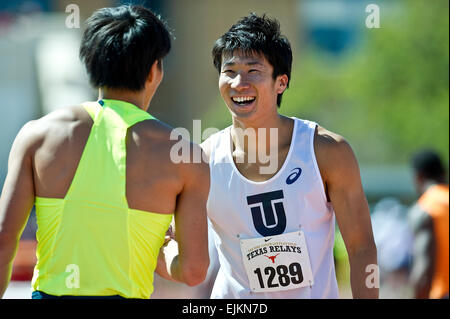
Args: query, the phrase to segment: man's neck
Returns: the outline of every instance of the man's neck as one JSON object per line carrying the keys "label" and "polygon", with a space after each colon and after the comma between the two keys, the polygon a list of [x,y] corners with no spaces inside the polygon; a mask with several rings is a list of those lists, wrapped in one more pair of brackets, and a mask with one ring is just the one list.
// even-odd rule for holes
{"label": "man's neck", "polygon": [[256,130],[259,128],[277,128],[281,129],[284,124],[283,117],[275,109],[275,111],[263,114],[253,115],[249,118],[240,117],[240,118],[233,116],[232,120],[233,128],[239,128],[243,129],[252,128]]}
{"label": "man's neck", "polygon": [[[246,154],[253,151],[258,151],[259,146],[264,146],[266,150],[277,149],[290,142],[292,134],[293,122],[292,120],[277,113],[275,116],[266,117],[249,121],[245,119],[241,119],[233,118],[233,123],[231,133],[234,146],[233,149]],[[247,135],[247,139],[243,137]]]}
{"label": "man's neck", "polygon": [[135,92],[126,90],[110,89],[99,89],[99,99],[107,99],[118,100],[130,103],[136,106],[145,111],[147,111],[148,107],[149,107],[147,99],[143,91]]}
{"label": "man's neck", "polygon": [[427,190],[436,185],[442,184],[438,181],[434,180],[428,180],[426,181],[425,181],[422,187],[421,194],[424,194]]}

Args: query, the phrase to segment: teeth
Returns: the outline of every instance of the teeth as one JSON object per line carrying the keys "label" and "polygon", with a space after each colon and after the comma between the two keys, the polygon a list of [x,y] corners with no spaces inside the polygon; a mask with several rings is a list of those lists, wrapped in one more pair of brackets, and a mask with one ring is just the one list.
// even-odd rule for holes
{"label": "teeth", "polygon": [[241,102],[247,101],[251,101],[255,99],[254,97],[234,97],[232,98],[234,102],[243,103]]}

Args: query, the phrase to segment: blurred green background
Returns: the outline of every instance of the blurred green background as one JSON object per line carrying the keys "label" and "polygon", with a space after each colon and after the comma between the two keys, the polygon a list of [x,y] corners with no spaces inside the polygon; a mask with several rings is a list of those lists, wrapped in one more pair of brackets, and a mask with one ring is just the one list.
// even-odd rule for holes
{"label": "blurred green background", "polygon": [[[432,147],[439,151],[445,161],[449,160],[449,111],[448,107],[449,97],[449,24],[448,1],[403,0],[405,1],[392,1],[389,5],[381,2],[381,24],[379,29],[368,29],[361,23],[357,31],[359,35],[358,43],[337,53],[333,50],[325,50],[312,41],[305,41],[300,50],[294,54],[294,64],[290,86],[284,95],[280,113],[287,115],[314,120],[326,128],[342,135],[351,143],[360,161],[367,164],[379,163],[394,164],[403,164],[408,162],[411,154],[420,147]],[[230,119],[219,97],[216,106],[208,114],[205,120],[213,127],[222,127],[229,125]],[[384,4],[392,11],[385,15]]]}

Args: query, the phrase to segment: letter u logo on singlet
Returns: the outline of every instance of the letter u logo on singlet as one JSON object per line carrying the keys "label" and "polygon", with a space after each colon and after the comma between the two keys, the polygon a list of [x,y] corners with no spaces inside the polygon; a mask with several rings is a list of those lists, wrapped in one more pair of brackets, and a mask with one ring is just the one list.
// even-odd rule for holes
{"label": "letter u logo on singlet", "polygon": [[[254,226],[258,233],[264,236],[272,236],[282,234],[286,228],[286,216],[283,204],[282,202],[275,202],[272,208],[272,202],[276,200],[283,199],[284,197],[282,190],[249,196],[247,196],[247,202],[250,207]],[[260,204],[256,206],[251,206],[255,204]]]}

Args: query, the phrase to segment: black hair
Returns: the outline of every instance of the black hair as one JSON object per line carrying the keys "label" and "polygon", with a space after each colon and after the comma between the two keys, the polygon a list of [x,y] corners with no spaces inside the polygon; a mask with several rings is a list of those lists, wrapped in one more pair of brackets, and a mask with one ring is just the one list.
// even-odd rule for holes
{"label": "black hair", "polygon": [[[220,73],[223,55],[232,55],[235,50],[239,50],[247,54],[262,54],[273,67],[273,79],[280,75],[286,74],[288,78],[287,88],[288,87],[291,75],[292,59],[292,53],[290,44],[287,38],[281,34],[279,22],[275,19],[269,18],[264,13],[261,17],[252,12],[250,15],[242,18],[235,24],[223,35],[216,41],[212,50],[213,62],[216,69]],[[277,103],[278,107],[281,105],[282,93],[277,95]]]}
{"label": "black hair", "polygon": [[169,52],[171,47],[170,34],[164,22],[150,10],[141,6],[123,5],[118,7],[99,9],[86,21],[87,25],[82,38],[79,55],[86,68],[91,85],[97,88],[101,87],[139,91],[143,89],[153,62],[158,61],[158,67],[162,68],[160,62]]}
{"label": "black hair", "polygon": [[413,155],[411,159],[413,169],[417,173],[428,179],[438,182],[443,182],[445,179],[445,169],[441,160],[438,154],[434,150],[426,149],[418,152]]}

